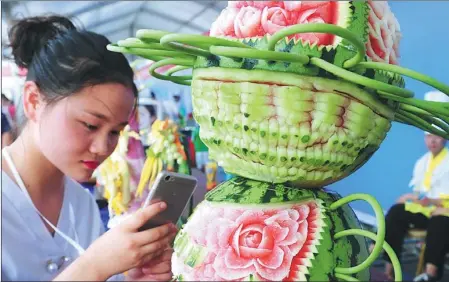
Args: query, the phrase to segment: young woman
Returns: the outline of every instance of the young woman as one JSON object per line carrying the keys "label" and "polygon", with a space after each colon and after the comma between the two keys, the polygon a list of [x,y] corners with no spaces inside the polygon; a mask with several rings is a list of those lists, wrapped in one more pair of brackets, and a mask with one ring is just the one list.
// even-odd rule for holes
{"label": "young woman", "polygon": [[103,36],[90,32],[77,30],[68,19],[56,16],[30,18],[19,21],[11,29],[9,34],[13,55],[18,66],[27,68],[28,72],[22,99],[24,121],[21,125],[21,133],[15,142],[2,150],[2,280],[69,280],[100,281],[124,278],[120,274],[127,271],[130,280],[171,280],[169,246],[177,229],[169,224],[143,232],[138,230],[146,221],[167,207],[165,203],[155,204],[138,212],[120,225],[104,234],[99,212],[94,199],[77,182],[87,181],[95,168],[111,154],[117,143],[119,133],[127,123],[135,104],[136,88],[133,82],[133,73],[124,55],[107,51],[106,46],[110,42]]}

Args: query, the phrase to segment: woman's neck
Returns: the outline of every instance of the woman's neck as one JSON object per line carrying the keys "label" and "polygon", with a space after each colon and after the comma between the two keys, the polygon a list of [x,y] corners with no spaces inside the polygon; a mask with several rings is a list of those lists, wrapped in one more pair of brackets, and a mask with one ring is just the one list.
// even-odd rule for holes
{"label": "woman's neck", "polygon": [[[42,153],[38,147],[34,142],[30,133],[26,128],[13,144],[8,148],[8,152],[10,155],[16,168],[32,199],[39,202],[49,197],[59,195],[64,192],[64,174],[51,163]],[[12,175],[8,166],[6,171],[11,177]],[[16,181],[13,176],[13,181]]]}

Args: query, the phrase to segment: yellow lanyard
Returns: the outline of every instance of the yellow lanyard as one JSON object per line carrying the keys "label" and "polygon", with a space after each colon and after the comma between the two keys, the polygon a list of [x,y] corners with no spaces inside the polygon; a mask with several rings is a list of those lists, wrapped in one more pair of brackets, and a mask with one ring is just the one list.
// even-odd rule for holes
{"label": "yellow lanyard", "polygon": [[425,174],[425,179],[424,177],[423,185],[426,191],[429,191],[431,187],[431,180],[434,169],[443,161],[446,156],[448,152],[448,148],[443,148],[443,150],[436,156],[431,155],[429,160],[429,164]]}

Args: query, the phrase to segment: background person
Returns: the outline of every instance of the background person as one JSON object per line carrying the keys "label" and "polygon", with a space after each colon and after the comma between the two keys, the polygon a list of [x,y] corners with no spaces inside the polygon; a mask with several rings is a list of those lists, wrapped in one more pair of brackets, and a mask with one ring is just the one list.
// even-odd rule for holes
{"label": "background person", "polygon": [[[425,132],[425,142],[428,152],[421,157],[416,163],[414,168],[413,175],[410,185],[413,187],[414,193],[404,195],[400,197],[395,205],[391,207],[386,216],[386,235],[385,239],[391,246],[399,257],[401,256],[404,239],[410,227],[428,230],[427,231],[425,257],[425,272],[414,279],[414,281],[437,281],[443,274],[445,254],[449,251],[449,215],[448,211],[449,205],[447,198],[449,195],[449,155],[448,150],[445,146],[447,141],[444,138]],[[449,102],[449,97],[440,92],[430,92],[425,95],[426,100],[434,101]],[[386,273],[391,279],[392,275],[392,266],[387,255],[386,255]]]}

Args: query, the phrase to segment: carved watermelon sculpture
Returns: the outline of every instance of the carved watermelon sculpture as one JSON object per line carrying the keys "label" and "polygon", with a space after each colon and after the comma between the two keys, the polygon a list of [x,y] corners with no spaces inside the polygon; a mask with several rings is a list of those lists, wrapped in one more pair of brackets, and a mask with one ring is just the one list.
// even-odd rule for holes
{"label": "carved watermelon sculpture", "polygon": [[[312,281],[321,281],[334,280],[333,271],[335,267],[348,267],[362,262],[368,255],[363,238],[347,238],[336,240],[333,235],[348,228],[360,228],[357,219],[349,208],[332,212],[329,205],[339,198],[337,194],[329,194],[319,190],[296,189],[280,184],[273,184],[240,178],[236,178],[224,183],[208,193],[206,200],[201,203],[175,241],[175,253],[173,259],[173,272],[178,275],[178,280],[193,281],[222,281],[226,280],[247,281],[304,281],[308,278]],[[369,272],[366,270],[356,276],[363,281],[369,281]]]}
{"label": "carved watermelon sculpture", "polygon": [[[449,139],[449,104],[424,101],[413,98],[414,93],[404,88],[403,75],[420,80],[448,94],[449,87],[423,74],[398,66],[399,24],[384,1],[236,1],[229,3],[211,27],[210,36],[178,34],[152,30],[139,30],[134,38],[129,38],[107,46],[110,51],[134,54],[154,61],[149,71],[154,77],[191,86],[194,116],[200,126],[200,137],[209,148],[210,156],[228,172],[239,176],[220,185],[206,196],[176,239],[173,260],[173,271],[177,280],[213,281],[224,280],[302,281],[369,280],[369,268],[383,248],[392,258],[396,282],[401,280],[401,270],[396,256],[384,241],[385,228],[382,210],[376,200],[366,194],[356,194],[341,198],[322,187],[348,176],[364,164],[380,146],[394,121],[411,125]],[[353,211],[344,204],[356,200],[367,200],[376,211],[378,234],[361,230]],[[376,241],[374,249],[369,255],[364,237],[353,237],[360,234]],[[174,75],[184,69],[193,69],[192,75]],[[168,65],[176,65],[164,74],[156,70]]]}

